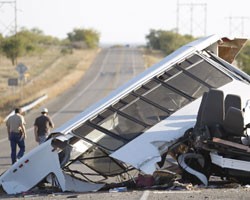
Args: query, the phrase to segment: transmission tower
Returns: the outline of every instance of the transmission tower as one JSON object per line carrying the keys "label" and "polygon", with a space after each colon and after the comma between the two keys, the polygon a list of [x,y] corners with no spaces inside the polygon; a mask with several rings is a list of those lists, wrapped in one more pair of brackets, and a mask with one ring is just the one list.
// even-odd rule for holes
{"label": "transmission tower", "polygon": [[[17,7],[16,0],[12,0],[14,1],[0,1],[0,29],[0,33],[5,34],[7,32],[14,33],[16,36],[17,30]],[[7,5],[10,5],[14,11],[13,13],[14,19],[11,19],[13,20],[7,22],[7,20],[2,16],[1,18],[1,15],[3,15],[5,14],[1,8],[3,8]],[[13,25],[14,23],[14,27]]]}
{"label": "transmission tower", "polygon": [[[179,3],[179,0],[177,0],[177,17],[176,21],[177,25],[177,33],[182,32],[187,33],[188,31],[190,35],[197,35],[201,36],[202,35],[206,35],[207,21],[207,5],[204,3]],[[190,29],[189,30],[189,31],[186,30]]]}
{"label": "transmission tower", "polygon": [[[229,21],[229,36],[236,36],[234,35],[242,36],[246,36],[245,31],[245,24],[246,20],[249,20],[250,18],[250,17],[246,17],[242,16],[238,17],[233,17],[231,16],[227,18]],[[249,34],[248,35],[249,37]]]}

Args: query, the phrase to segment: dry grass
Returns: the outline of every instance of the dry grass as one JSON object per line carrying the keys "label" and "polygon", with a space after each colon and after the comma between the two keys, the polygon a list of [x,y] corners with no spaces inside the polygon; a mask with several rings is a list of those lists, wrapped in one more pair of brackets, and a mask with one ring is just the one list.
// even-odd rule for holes
{"label": "dry grass", "polygon": [[[20,86],[14,88],[9,86],[8,85],[8,78],[18,78],[18,73],[15,68],[17,66],[12,66],[10,60],[0,56],[0,90],[1,94],[0,103],[0,123],[8,113],[16,106],[22,106],[45,94],[47,94],[50,99],[58,95],[76,83],[80,79],[91,64],[98,52],[98,49],[92,50],[74,50],[72,54],[62,55],[59,48],[51,48],[39,55],[36,55],[19,58],[17,62],[25,64],[28,68],[28,76],[27,81]],[[160,61],[164,56],[160,51],[154,51],[144,50],[144,55],[145,67],[148,67]]]}
{"label": "dry grass", "polygon": [[[39,75],[40,74],[54,62],[57,58],[61,56],[60,51],[60,49],[56,48],[52,48],[39,55],[33,56],[29,56],[18,58],[18,63],[22,63],[26,65],[28,67],[28,71],[27,72],[30,78],[31,79]],[[8,90],[10,93],[10,87],[8,87],[8,79],[11,78],[18,78],[19,75],[15,68],[17,67],[11,64],[10,60],[2,56],[0,58],[0,91],[5,95],[9,95]]]}
{"label": "dry grass", "polygon": [[144,60],[146,68],[147,68],[157,63],[165,57],[163,53],[161,51],[151,50],[146,49],[145,51],[144,49]]}
{"label": "dry grass", "polygon": [[54,48],[48,50],[42,54],[37,56],[22,57],[17,61],[25,64],[28,68],[28,79],[19,86],[15,88],[8,86],[8,78],[17,78],[18,74],[15,68],[17,66],[11,66],[10,61],[5,58],[1,57],[0,62],[0,90],[2,98],[0,100],[0,121],[16,106],[21,106],[26,104],[32,101],[42,95],[47,94],[49,98],[51,98],[59,94],[67,89],[78,81],[82,76],[86,70],[90,65],[98,52],[98,50],[74,50],[72,54],[63,55],[60,53],[60,49]]}

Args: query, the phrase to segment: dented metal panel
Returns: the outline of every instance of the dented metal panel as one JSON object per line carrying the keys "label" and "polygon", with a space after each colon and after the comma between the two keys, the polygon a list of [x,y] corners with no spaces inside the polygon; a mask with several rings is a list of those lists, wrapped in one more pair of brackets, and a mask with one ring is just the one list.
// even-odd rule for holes
{"label": "dented metal panel", "polygon": [[33,187],[37,184],[43,179],[50,174],[54,174],[57,178],[58,182],[60,183],[63,188],[64,184],[64,177],[62,172],[60,168],[60,164],[58,158],[58,154],[55,150],[51,145],[51,139],[45,143],[39,146],[32,151],[28,154],[24,155],[20,160],[10,167],[10,169],[5,172],[0,178],[0,182],[5,191],[10,194],[14,194],[23,192],[27,191]]}

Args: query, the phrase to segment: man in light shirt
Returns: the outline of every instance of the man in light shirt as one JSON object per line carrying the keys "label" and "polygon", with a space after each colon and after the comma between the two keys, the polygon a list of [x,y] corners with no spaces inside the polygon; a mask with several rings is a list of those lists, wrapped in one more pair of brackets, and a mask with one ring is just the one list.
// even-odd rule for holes
{"label": "man in light shirt", "polygon": [[[16,108],[15,110],[15,114],[9,117],[6,122],[7,129],[8,133],[8,137],[10,142],[11,150],[11,154],[12,164],[14,164],[15,163],[17,159],[19,159],[24,155],[25,151],[25,139],[26,137],[25,120],[21,113],[21,109],[20,108]],[[17,154],[17,145],[19,147],[19,151]]]}

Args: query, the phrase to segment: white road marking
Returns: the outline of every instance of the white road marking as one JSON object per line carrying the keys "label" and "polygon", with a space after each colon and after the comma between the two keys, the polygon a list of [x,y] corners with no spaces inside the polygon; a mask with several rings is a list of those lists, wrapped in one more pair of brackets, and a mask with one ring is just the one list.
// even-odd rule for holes
{"label": "white road marking", "polygon": [[151,192],[147,190],[145,191],[144,191],[142,196],[141,196],[140,200],[147,200],[150,193]]}
{"label": "white road marking", "polygon": [[102,72],[104,67],[104,62],[105,64],[108,56],[109,56],[110,52],[110,51],[109,49],[103,60],[102,65],[101,65],[99,73],[95,73],[97,74],[96,75],[88,85],[77,95],[70,101],[61,108],[58,112],[54,113],[54,115],[50,116],[53,118],[59,114],[68,107],[77,99],[85,93],[89,88],[90,87],[94,84],[96,84],[96,82],[99,76],[100,75],[98,74]]}
{"label": "white road marking", "polygon": [[179,190],[174,190],[170,191],[172,190],[168,190],[166,191],[155,191],[152,193],[161,194],[166,194],[175,193],[173,194],[182,193],[182,194],[187,193],[187,194],[190,193],[201,193],[201,191],[188,190],[188,191],[185,190],[181,190],[177,191]]}

